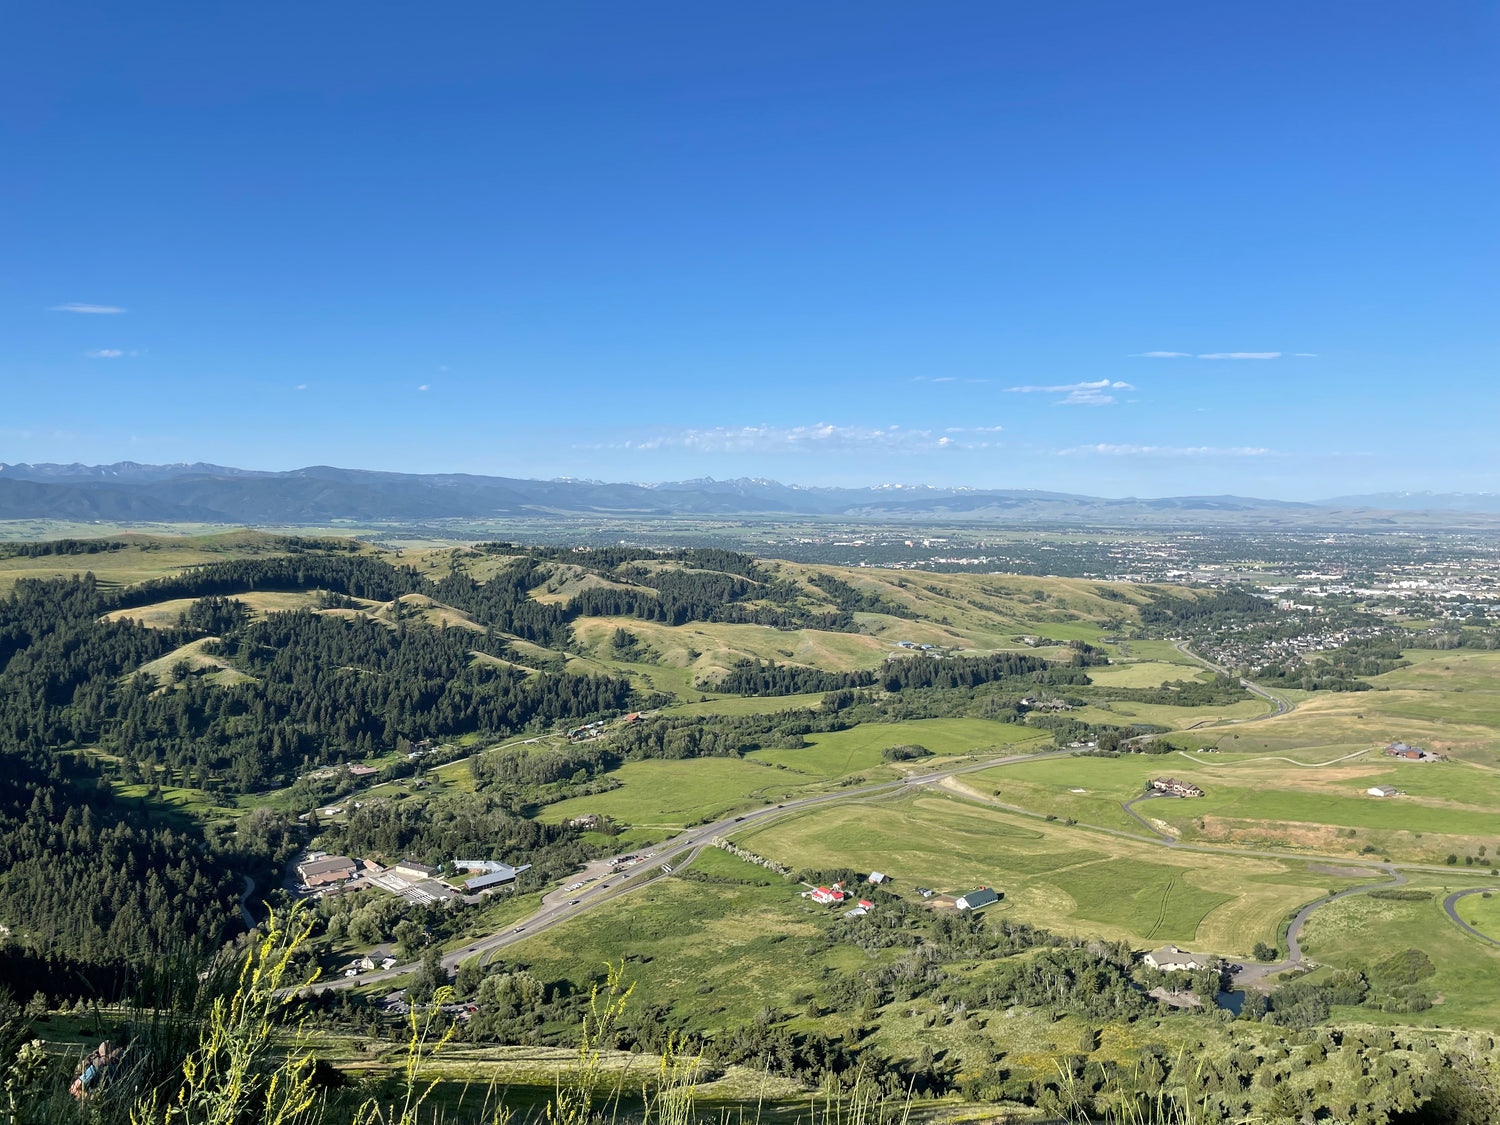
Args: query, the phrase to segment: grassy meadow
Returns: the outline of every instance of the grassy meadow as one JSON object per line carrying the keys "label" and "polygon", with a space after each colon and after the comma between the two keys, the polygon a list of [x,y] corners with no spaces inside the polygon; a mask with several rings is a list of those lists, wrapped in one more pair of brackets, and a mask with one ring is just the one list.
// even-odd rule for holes
{"label": "grassy meadow", "polygon": [[[1423,1013],[1386,1015],[1361,1008],[1334,1015],[1368,1021],[1448,1027],[1461,1026],[1495,1027],[1500,1024],[1500,949],[1480,942],[1453,925],[1442,913],[1442,902],[1448,891],[1481,884],[1487,880],[1467,872],[1455,874],[1452,880],[1416,878],[1410,888],[1431,890],[1432,898],[1416,902],[1354,895],[1314,911],[1300,933],[1300,941],[1307,957],[1335,966],[1369,966],[1403,949],[1416,948],[1426,952],[1438,973],[1423,984],[1440,995],[1442,1001]],[[1479,900],[1472,896],[1462,902]]]}
{"label": "grassy meadow", "polygon": [[794,867],[826,868],[847,866],[890,873],[901,892],[918,885],[958,894],[984,884],[1005,893],[996,912],[1067,934],[1121,938],[1144,945],[1169,941],[1230,956],[1247,956],[1256,940],[1275,941],[1282,915],[1336,885],[1348,885],[1351,880],[1310,872],[1302,861],[1187,852],[1014,815],[945,793],[927,792],[895,798],[874,798],[798,814],[733,834],[734,842]]}

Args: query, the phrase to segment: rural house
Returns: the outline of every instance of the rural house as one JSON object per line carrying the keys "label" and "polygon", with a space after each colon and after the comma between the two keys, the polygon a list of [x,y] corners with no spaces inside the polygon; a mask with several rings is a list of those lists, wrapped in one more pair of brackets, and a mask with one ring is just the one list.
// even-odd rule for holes
{"label": "rural house", "polygon": [[1143,960],[1147,966],[1165,972],[1193,971],[1208,966],[1210,959],[1205,956],[1184,951],[1175,946],[1167,945],[1144,955]]}
{"label": "rural house", "polygon": [[1151,788],[1163,794],[1185,798],[1200,797],[1204,796],[1204,791],[1196,785],[1169,777],[1153,779],[1150,784]]}
{"label": "rural house", "polygon": [[1366,793],[1369,795],[1383,798],[1397,796],[1399,791],[1394,786],[1384,785],[1368,787]]}
{"label": "rural house", "polygon": [[813,902],[826,905],[844,902],[845,896],[843,891],[839,889],[820,886],[814,889],[809,896]]}

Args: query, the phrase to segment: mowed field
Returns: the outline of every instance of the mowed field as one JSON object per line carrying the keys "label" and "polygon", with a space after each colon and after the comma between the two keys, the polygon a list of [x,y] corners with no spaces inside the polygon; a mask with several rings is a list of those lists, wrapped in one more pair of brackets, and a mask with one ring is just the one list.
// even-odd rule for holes
{"label": "mowed field", "polygon": [[[1162,798],[1134,805],[1135,812],[1159,830],[1182,840],[1314,851],[1325,855],[1378,853],[1400,861],[1443,862],[1447,854],[1493,856],[1500,852],[1500,774],[1457,761],[1418,764],[1393,761],[1376,750],[1324,765],[1300,765],[1279,756],[1195,755],[1128,756],[1115,759],[1080,757],[1017,764],[965,776],[965,783],[1002,803],[1103,827],[1139,833],[1141,826],[1123,810],[1122,803],[1142,795],[1152,777],[1171,776],[1200,786],[1206,796],[1188,799]],[[1402,796],[1375,798],[1365,791],[1380,784],[1399,788]]]}
{"label": "mowed field", "polygon": [[1190,682],[1207,680],[1211,674],[1202,669],[1196,670],[1182,664],[1156,660],[1124,661],[1103,667],[1091,668],[1087,672],[1092,683],[1104,686],[1126,688],[1155,688],[1165,683],[1179,680]]}
{"label": "mowed field", "polygon": [[1312,872],[1301,861],[1177,852],[1150,844],[1012,815],[951,796],[929,792],[897,799],[871,799],[811,811],[734,834],[735,842],[788,865],[807,868],[852,867],[889,873],[901,892],[918,885],[958,894],[982,885],[995,887],[1006,896],[995,912],[1070,935],[1124,939],[1143,945],[1169,941],[1230,956],[1247,957],[1256,940],[1275,941],[1281,917],[1301,904],[1318,897],[1331,885],[1351,882]]}
{"label": "mowed field", "polygon": [[746,808],[777,802],[819,790],[807,777],[734,758],[701,758],[684,760],[651,760],[628,762],[607,776],[622,783],[620,788],[599,794],[573,798],[543,807],[537,818],[550,824],[587,814],[607,815],[618,823],[646,827],[680,828],[711,821]]}
{"label": "mowed field", "polygon": [[934,757],[894,763],[901,772],[922,771],[957,756],[993,752],[1000,754],[1052,748],[1050,734],[1023,725],[962,718],[862,724],[847,730],[806,736],[808,746],[796,749],[771,749],[752,752],[746,757],[817,777],[832,778],[890,768],[882,756],[884,749],[902,745],[920,745],[933,752]]}

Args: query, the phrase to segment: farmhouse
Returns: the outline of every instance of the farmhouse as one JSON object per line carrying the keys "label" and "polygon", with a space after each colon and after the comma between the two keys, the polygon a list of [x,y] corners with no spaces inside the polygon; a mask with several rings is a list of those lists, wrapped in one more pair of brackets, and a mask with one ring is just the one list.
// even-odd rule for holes
{"label": "farmhouse", "polygon": [[1160,793],[1185,798],[1201,797],[1205,794],[1202,789],[1193,784],[1169,777],[1152,779],[1150,787]]}
{"label": "farmhouse", "polygon": [[377,768],[360,764],[358,765],[351,765],[347,767],[348,773],[354,777],[365,777],[372,776],[380,772]]}
{"label": "farmhouse", "polygon": [[1366,793],[1369,795],[1383,798],[1397,796],[1399,791],[1395,787],[1386,785],[1368,787]]}
{"label": "farmhouse", "polygon": [[842,903],[846,896],[841,889],[825,887],[820,886],[814,889],[809,895],[812,901],[823,905]]}
{"label": "farmhouse", "polygon": [[1192,971],[1207,966],[1210,959],[1205,956],[1184,951],[1175,946],[1169,945],[1144,954],[1143,961],[1147,966],[1165,972]]}
{"label": "farmhouse", "polygon": [[342,882],[353,877],[356,871],[356,866],[353,860],[342,856],[331,856],[310,861],[297,867],[298,875],[308,887],[326,886]]}
{"label": "farmhouse", "polygon": [[889,882],[889,876],[877,871],[869,873],[867,880],[870,884],[878,886]]}
{"label": "farmhouse", "polygon": [[992,904],[998,901],[1000,896],[992,889],[981,887],[956,899],[955,905],[958,910],[976,910]]}

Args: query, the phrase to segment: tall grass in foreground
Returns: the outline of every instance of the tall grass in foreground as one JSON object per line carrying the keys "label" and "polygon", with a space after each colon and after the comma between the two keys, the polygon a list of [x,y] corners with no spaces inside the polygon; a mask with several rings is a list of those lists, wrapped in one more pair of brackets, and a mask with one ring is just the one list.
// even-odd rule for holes
{"label": "tall grass in foreground", "polygon": [[[311,926],[295,911],[269,920],[267,933],[244,957],[234,988],[207,1005],[195,1022],[200,1033],[165,1079],[143,1086],[138,1075],[121,1074],[92,1106],[83,1102],[83,1118],[104,1125],[127,1121],[131,1125],[322,1125],[330,1107],[314,1083],[315,1060],[299,1025],[289,1026],[284,1017],[296,993],[312,981],[294,978],[294,961],[309,936]],[[623,979],[623,963],[607,966],[606,980],[595,986],[582,1021],[576,1058],[559,1076],[541,1115],[549,1125],[694,1125],[702,1120],[694,1099],[703,1059],[682,1052],[680,1040],[671,1037],[644,1085],[640,1109],[625,1114],[621,1108],[626,1074],[618,1072],[610,1090],[605,1060],[634,988]],[[439,1011],[453,990],[440,988],[432,1004],[410,1009],[402,1064],[395,1095],[370,1097],[341,1119],[353,1125],[511,1125],[513,1114],[492,1081],[477,1112],[446,1111],[428,1101],[443,1078],[427,1077],[453,1038],[454,1027],[440,1028]],[[847,1095],[826,1092],[823,1106],[810,1104],[805,1125],[905,1125],[910,1104],[896,1107],[870,1083],[857,1083]],[[759,1106],[752,1117],[725,1111],[715,1115],[718,1125],[756,1125],[761,1115]],[[36,1125],[80,1117],[76,1112],[65,1118],[46,1115]],[[124,1105],[111,1104],[126,1087],[132,1089]]]}

